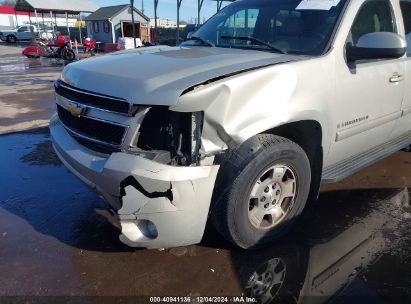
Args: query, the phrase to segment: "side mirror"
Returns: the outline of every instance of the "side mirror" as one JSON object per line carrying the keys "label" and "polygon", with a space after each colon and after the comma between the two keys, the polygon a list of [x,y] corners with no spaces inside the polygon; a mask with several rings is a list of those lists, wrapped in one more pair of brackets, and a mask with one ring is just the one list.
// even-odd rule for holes
{"label": "side mirror", "polygon": [[389,32],[375,32],[373,33],[369,33],[362,36],[359,39],[356,46],[353,46],[352,43],[347,43],[346,47],[346,51],[347,61],[352,62],[358,60],[388,59],[393,59],[402,57],[406,53],[407,44],[404,38],[397,34]]}
{"label": "side mirror", "polygon": [[186,38],[189,39],[194,35],[195,31],[192,31],[188,32],[188,33]]}

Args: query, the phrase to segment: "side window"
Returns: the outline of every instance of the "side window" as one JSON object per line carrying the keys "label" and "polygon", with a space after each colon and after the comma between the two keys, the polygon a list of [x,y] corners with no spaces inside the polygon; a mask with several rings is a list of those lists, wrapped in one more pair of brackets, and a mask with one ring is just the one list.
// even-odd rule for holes
{"label": "side window", "polygon": [[400,4],[401,9],[404,23],[405,35],[405,36],[407,43],[407,56],[411,58],[411,2],[403,1],[401,1]]}
{"label": "side window", "polygon": [[95,22],[93,22],[93,27],[94,33],[99,33],[99,22],[97,21]]}
{"label": "side window", "polygon": [[28,27],[26,26],[21,27],[19,28],[18,32],[25,32],[29,31]]}
{"label": "side window", "polygon": [[358,13],[355,19],[351,29],[351,37],[349,37],[349,41],[351,41],[355,46],[357,43],[359,38],[365,34],[376,32],[390,32],[397,33],[395,18],[391,4],[389,0],[368,0],[363,4]]}
{"label": "side window", "polygon": [[105,20],[103,24],[104,28],[104,32],[107,33],[111,32],[110,31],[110,28],[109,21]]}

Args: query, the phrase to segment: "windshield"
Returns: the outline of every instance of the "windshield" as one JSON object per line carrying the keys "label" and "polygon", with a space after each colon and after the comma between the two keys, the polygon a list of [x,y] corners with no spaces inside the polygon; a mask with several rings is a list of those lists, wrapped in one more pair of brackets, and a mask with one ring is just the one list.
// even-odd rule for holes
{"label": "windshield", "polygon": [[261,50],[273,52],[308,55],[319,55],[323,53],[329,41],[346,0],[243,0],[238,0],[215,15],[195,33],[193,38],[186,41],[181,45],[189,46],[212,46]]}

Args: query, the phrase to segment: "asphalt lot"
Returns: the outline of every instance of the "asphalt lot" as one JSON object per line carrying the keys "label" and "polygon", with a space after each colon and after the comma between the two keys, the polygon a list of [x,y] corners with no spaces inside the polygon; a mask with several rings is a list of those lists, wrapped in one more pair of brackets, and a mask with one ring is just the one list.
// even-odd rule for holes
{"label": "asphalt lot", "polygon": [[[208,302],[202,296],[236,296],[257,294],[268,303],[276,293],[278,303],[321,303],[329,301],[336,303],[411,303],[411,212],[408,189],[411,185],[411,153],[400,152],[362,171],[340,183],[323,187],[319,200],[307,207],[298,225],[285,237],[267,249],[247,252],[233,247],[219,237],[212,228],[208,228],[201,244],[179,248],[159,250],[131,249],[119,242],[117,230],[103,217],[109,207],[66,170],[53,152],[46,122],[54,109],[52,82],[63,68],[51,62],[38,64],[20,57],[18,51],[0,45],[0,134],[0,204],[0,302],[26,301],[32,303],[41,299],[35,296],[72,296],[68,298],[44,298],[52,303],[62,299],[74,302],[100,303],[104,301],[111,303],[149,303],[147,296],[192,296],[193,302]],[[123,298],[100,297],[114,296]]]}

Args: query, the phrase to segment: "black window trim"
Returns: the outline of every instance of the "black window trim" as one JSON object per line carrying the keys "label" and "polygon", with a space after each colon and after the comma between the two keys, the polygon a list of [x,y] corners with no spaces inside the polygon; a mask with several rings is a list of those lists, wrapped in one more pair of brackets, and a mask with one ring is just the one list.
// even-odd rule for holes
{"label": "black window trim", "polygon": [[[399,2],[401,15],[402,19],[402,23],[404,31],[404,38],[406,41],[406,37],[407,33],[405,27],[405,21],[404,14],[403,10],[401,6],[401,3],[404,3],[410,6],[410,8],[411,8],[411,1],[407,1],[401,0]],[[407,49],[406,54],[407,58],[411,58],[411,46],[407,45]]]}
{"label": "black window trim", "polygon": [[103,29],[104,33],[110,33],[110,25],[108,20],[105,20],[103,23]]}
{"label": "black window trim", "polygon": [[99,21],[94,21],[93,24],[93,32],[96,33],[96,34],[100,32],[99,25]]}
{"label": "black window trim", "polygon": [[329,53],[332,49],[332,47],[334,44],[338,33],[341,27],[343,21],[346,15],[348,6],[351,4],[351,0],[346,0],[346,1],[343,8],[342,9],[334,27],[333,31],[330,36],[328,43],[325,46],[322,54],[318,55],[318,57],[324,56]]}

